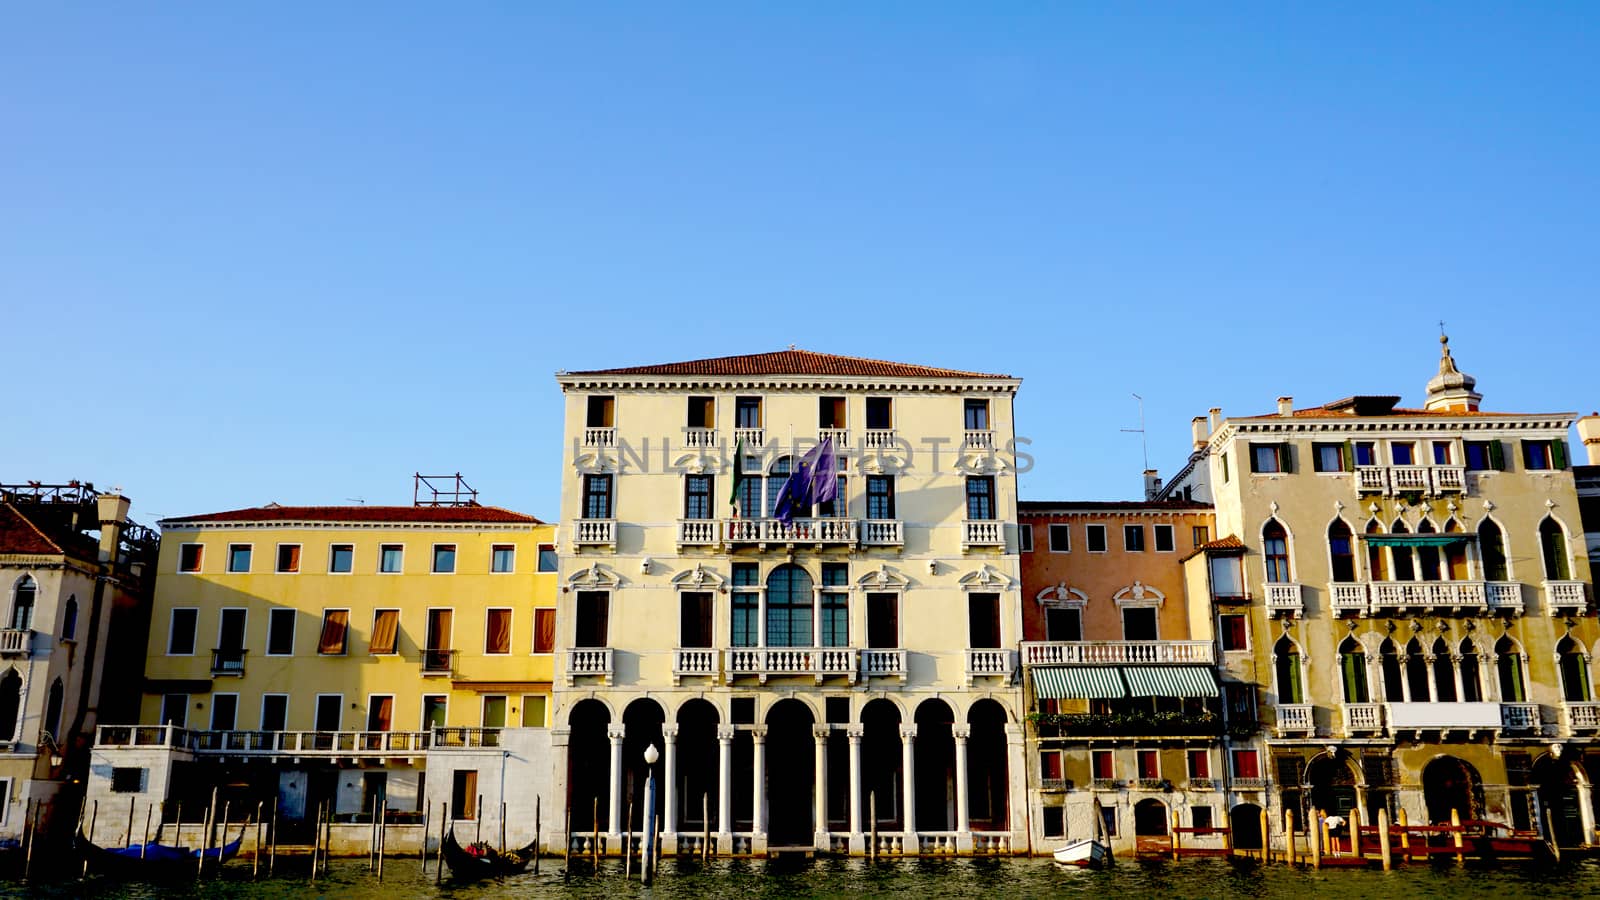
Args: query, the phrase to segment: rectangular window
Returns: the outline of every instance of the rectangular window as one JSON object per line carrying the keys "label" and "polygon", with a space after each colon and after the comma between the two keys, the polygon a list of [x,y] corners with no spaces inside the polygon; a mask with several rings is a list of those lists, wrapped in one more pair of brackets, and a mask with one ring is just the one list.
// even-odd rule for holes
{"label": "rectangular window", "polygon": [[746,591],[736,591],[732,594],[731,609],[731,624],[730,645],[736,647],[754,647],[758,644],[759,606],[758,593]]}
{"label": "rectangular window", "polygon": [[1119,829],[1116,804],[1102,806],[1100,811],[1103,833],[1108,837],[1118,837]]}
{"label": "rectangular window", "polygon": [[1250,447],[1251,451],[1251,472],[1261,474],[1286,473],[1292,472],[1292,447],[1285,443],[1252,443]]}
{"label": "rectangular window", "polygon": [[456,545],[452,544],[433,544],[432,567],[431,571],[436,574],[449,574],[455,572],[456,558]]}
{"label": "rectangular window", "polygon": [[1447,441],[1434,441],[1431,445],[1434,465],[1453,465],[1453,451],[1451,443]]}
{"label": "rectangular window", "polygon": [[865,428],[872,430],[887,430],[893,428],[892,419],[892,399],[885,397],[868,397],[865,402],[866,416]]}
{"label": "rectangular window", "polygon": [[868,476],[866,480],[867,500],[867,518],[875,520],[891,520],[896,518],[894,480],[892,476]]}
{"label": "rectangular window", "polygon": [[193,655],[195,651],[198,610],[194,608],[174,608],[171,613],[167,654],[174,656]]}
{"label": "rectangular window", "polygon": [[1209,527],[1203,525],[1199,526],[1193,526],[1191,532],[1192,541],[1195,547],[1199,547],[1209,542]]}
{"label": "rectangular window", "polygon": [[582,648],[597,648],[607,646],[608,628],[609,593],[604,591],[579,591],[575,611],[576,625],[574,646]]}
{"label": "rectangular window", "polygon": [[1122,612],[1124,639],[1130,641],[1152,641],[1159,640],[1157,625],[1157,609],[1153,607],[1125,607]]}
{"label": "rectangular window", "polygon": [[559,560],[555,546],[550,544],[540,544],[538,550],[538,573],[556,573],[559,568]]}
{"label": "rectangular window", "polygon": [[554,648],[556,613],[555,608],[536,608],[534,614],[533,653],[552,653]]}
{"label": "rectangular window", "polygon": [[680,596],[680,646],[686,648],[712,648],[713,610],[713,595],[709,592],[682,592]]}
{"label": "rectangular window", "polygon": [[1115,764],[1113,751],[1107,750],[1091,750],[1092,778],[1099,780],[1110,780],[1115,778]]}
{"label": "rectangular window", "polygon": [[1210,761],[1209,750],[1188,750],[1187,755],[1187,766],[1189,779],[1210,779]]}
{"label": "rectangular window", "polygon": [[1076,642],[1082,640],[1082,632],[1081,611],[1075,608],[1047,607],[1045,611],[1046,640],[1051,641]]}
{"label": "rectangular window", "polygon": [[1033,542],[1033,529],[1031,524],[1020,524],[1018,527],[1019,551],[1024,553],[1033,552],[1034,547]]}
{"label": "rectangular window", "polygon": [[453,608],[428,608],[423,662],[425,671],[436,672],[450,671],[453,660]]}
{"label": "rectangular window", "polygon": [[342,655],[346,653],[347,645],[349,609],[330,609],[324,611],[323,621],[318,646],[318,653],[322,655]]}
{"label": "rectangular window", "polygon": [[1199,829],[1212,829],[1214,821],[1213,816],[1214,811],[1211,806],[1191,806],[1191,815],[1192,827]]}
{"label": "rectangular window", "polygon": [[264,731],[283,731],[287,729],[287,715],[289,695],[282,693],[270,693],[262,695],[260,727]]}
{"label": "rectangular window", "polygon": [[826,591],[821,595],[820,606],[821,618],[819,623],[821,646],[830,647],[844,647],[849,645],[849,619],[848,594],[841,591]]}
{"label": "rectangular window", "polygon": [[512,610],[508,608],[491,608],[486,611],[486,621],[484,653],[493,655],[511,653]]}
{"label": "rectangular window", "polygon": [[521,695],[521,727],[528,728],[540,728],[547,727],[547,712],[548,698],[544,695]]}
{"label": "rectangular window", "polygon": [[1125,525],[1123,529],[1124,535],[1124,547],[1126,552],[1144,552],[1146,548],[1145,539],[1145,531],[1143,525]]}
{"label": "rectangular window", "polygon": [[498,544],[491,547],[491,572],[499,574],[515,572],[515,555],[516,549],[514,545]]}
{"label": "rectangular window", "polygon": [[612,476],[608,474],[588,474],[583,477],[583,494],[582,517],[588,519],[612,519]]}
{"label": "rectangular window", "polygon": [[339,694],[317,694],[315,702],[315,713],[313,730],[321,732],[335,732],[340,730],[343,707],[343,697]]}
{"label": "rectangular window", "polygon": [[1258,753],[1254,750],[1235,749],[1231,751],[1234,778],[1257,779],[1261,778]]}
{"label": "rectangular window", "polygon": [[211,731],[231,731],[235,729],[237,723],[238,693],[213,693],[211,699]]}
{"label": "rectangular window", "polygon": [[992,593],[973,593],[968,595],[969,617],[969,648],[1001,648],[1000,610],[999,605],[1000,595]]}
{"label": "rectangular window", "polygon": [[298,573],[300,569],[301,544],[279,544],[277,549],[276,572],[282,574]]}
{"label": "rectangular window", "polygon": [[1363,441],[1354,443],[1355,463],[1360,466],[1372,466],[1378,464],[1376,446],[1375,442]]}
{"label": "rectangular window", "polygon": [[964,428],[969,431],[985,431],[990,430],[989,401],[985,399],[965,399],[964,404]]}
{"label": "rectangular window", "polygon": [[1175,544],[1174,526],[1158,524],[1153,526],[1155,548],[1156,552],[1175,552]]}
{"label": "rectangular window", "polygon": [[266,654],[270,656],[290,656],[294,654],[295,630],[297,611],[289,608],[271,608],[269,612]]}
{"label": "rectangular window", "polygon": [[761,405],[761,397],[737,397],[735,403],[735,427],[753,429],[762,427]]}
{"label": "rectangular window", "polygon": [[353,544],[332,544],[330,548],[329,563],[329,573],[345,574],[353,572]]}
{"label": "rectangular window", "polygon": [[1249,649],[1248,642],[1247,616],[1240,614],[1222,614],[1220,618],[1220,637],[1223,651],[1245,651]]}
{"label": "rectangular window", "polygon": [[1063,807],[1055,806],[1042,807],[1042,819],[1043,833],[1046,838],[1065,838],[1065,811]]}
{"label": "rectangular window", "polygon": [[500,695],[491,695],[483,697],[482,705],[482,728],[504,728],[507,720],[508,697]]}
{"label": "rectangular window", "polygon": [[227,571],[231,573],[248,573],[250,569],[252,550],[252,544],[229,544]]}
{"label": "rectangular window", "polygon": [[1346,470],[1344,454],[1346,446],[1342,443],[1327,443],[1320,442],[1313,443],[1314,465],[1314,471],[1322,473],[1341,472]]}
{"label": "rectangular window", "polygon": [[1396,465],[1412,465],[1417,462],[1415,444],[1411,442],[1390,442],[1392,462]]}
{"label": "rectangular window", "polygon": [[1499,440],[1493,441],[1468,441],[1464,443],[1466,469],[1474,471],[1504,470],[1503,446]]}
{"label": "rectangular window", "polygon": [[1047,750],[1040,753],[1041,777],[1044,781],[1059,781],[1064,778],[1061,752],[1056,750]]}
{"label": "rectangular window", "polygon": [[966,511],[968,520],[981,521],[994,520],[995,513],[994,478],[990,476],[969,476],[966,480]]}
{"label": "rectangular window", "polygon": [[1230,480],[1230,473],[1229,454],[1225,452],[1219,455],[1223,482],[1227,484]]}
{"label": "rectangular window", "polygon": [[1093,553],[1103,553],[1107,551],[1107,539],[1106,526],[1102,524],[1087,524],[1085,528],[1086,546],[1087,551]]}
{"label": "rectangular window", "polygon": [[[840,473],[836,478],[836,495],[833,499],[817,502],[815,509],[815,515],[820,518],[842,518],[848,515],[848,478]],[[845,460],[841,457],[839,461],[842,466]]]}
{"label": "rectangular window", "polygon": [[1567,468],[1566,440],[1557,441],[1547,440],[1522,440],[1524,467],[1529,470],[1562,470]]}
{"label": "rectangular window", "polygon": [[[113,767],[111,771],[111,792],[116,793],[143,793],[145,786],[147,769],[138,767]],[[8,778],[5,783],[9,806],[9,793],[10,781]]]}
{"label": "rectangular window", "polygon": [[692,396],[687,399],[687,415],[686,426],[690,428],[713,428],[715,424],[715,401],[713,397]]}
{"label": "rectangular window", "polygon": [[477,818],[478,783],[478,773],[475,769],[459,770],[453,770],[452,796],[450,809],[454,811],[454,818],[458,820],[473,820]]}
{"label": "rectangular window", "polygon": [[1145,780],[1159,780],[1161,776],[1158,751],[1150,749],[1141,749],[1136,751],[1136,759],[1139,778]]}
{"label": "rectangular window", "polygon": [[394,696],[390,695],[370,695],[368,705],[368,714],[366,730],[374,732],[387,732],[393,729]]}
{"label": "rectangular window", "polygon": [[399,609],[377,609],[374,613],[374,619],[369,646],[369,653],[375,655],[391,655],[398,652],[398,628],[400,613]]}
{"label": "rectangular window", "polygon": [[185,728],[189,701],[189,694],[167,694],[163,696],[160,717],[161,724],[167,724]]}
{"label": "rectangular window", "polygon": [[397,544],[382,544],[379,551],[379,573],[396,574],[403,572],[403,545]]}
{"label": "rectangular window", "polygon": [[684,518],[690,520],[704,520],[712,518],[713,496],[713,475],[686,475],[684,481]]}
{"label": "rectangular window", "polygon": [[894,649],[900,647],[900,638],[898,618],[899,595],[894,593],[868,593],[866,597],[867,631],[868,647],[874,649]]}
{"label": "rectangular window", "polygon": [[1065,553],[1071,551],[1071,528],[1069,524],[1049,524],[1047,536],[1049,543],[1049,551],[1055,553]]}
{"label": "rectangular window", "polygon": [[199,573],[202,569],[204,547],[200,544],[182,544],[179,548],[179,573]]}
{"label": "rectangular window", "polygon": [[430,731],[437,728],[445,727],[447,718],[447,695],[422,695],[422,712],[421,727],[425,730]]}
{"label": "rectangular window", "polygon": [[586,428],[609,428],[614,427],[614,398],[610,396],[589,396],[587,402]]}
{"label": "rectangular window", "polygon": [[819,412],[818,427],[825,429],[842,429],[847,427],[846,420],[846,403],[844,397],[819,397]]}
{"label": "rectangular window", "polygon": [[1212,593],[1215,598],[1242,598],[1246,596],[1242,581],[1242,571],[1241,558],[1236,556],[1213,556],[1209,559]]}

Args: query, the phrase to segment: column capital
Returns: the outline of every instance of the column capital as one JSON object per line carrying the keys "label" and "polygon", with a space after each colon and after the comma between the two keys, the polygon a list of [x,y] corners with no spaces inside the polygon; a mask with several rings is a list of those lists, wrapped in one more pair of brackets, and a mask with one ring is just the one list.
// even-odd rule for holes
{"label": "column capital", "polygon": [[820,742],[826,740],[832,731],[832,727],[828,725],[812,725],[813,736]]}
{"label": "column capital", "polygon": [[764,743],[768,730],[767,726],[756,726],[751,729],[752,739],[757,743]]}
{"label": "column capital", "polygon": [[1025,736],[1024,727],[1020,724],[1008,724],[1004,725],[1005,732],[1008,744],[1023,744]]}
{"label": "column capital", "polygon": [[624,739],[626,735],[626,730],[624,726],[608,726],[607,731],[607,735],[612,743],[621,743]]}
{"label": "column capital", "polygon": [[848,738],[851,743],[858,743],[864,738],[864,726],[858,725],[851,725],[846,728],[846,733]]}
{"label": "column capital", "polygon": [[964,742],[968,740],[971,734],[971,726],[956,726],[952,728],[952,736],[958,742]]}
{"label": "column capital", "polygon": [[679,732],[679,726],[674,724],[669,725],[663,725],[662,730],[663,736],[666,741],[674,741]]}
{"label": "column capital", "polygon": [[901,737],[906,740],[915,740],[918,732],[918,726],[915,724],[906,725],[902,724],[900,728]]}
{"label": "column capital", "polygon": [[720,742],[731,742],[734,738],[736,731],[733,725],[720,725],[717,729],[717,737]]}

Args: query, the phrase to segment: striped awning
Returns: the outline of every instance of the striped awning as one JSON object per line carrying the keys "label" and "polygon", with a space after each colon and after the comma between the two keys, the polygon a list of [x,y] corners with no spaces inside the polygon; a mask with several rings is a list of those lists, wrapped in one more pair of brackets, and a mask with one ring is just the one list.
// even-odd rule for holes
{"label": "striped awning", "polygon": [[1032,669],[1035,694],[1037,699],[1118,699],[1129,695],[1116,667],[1092,666],[1036,667]]}
{"label": "striped awning", "polygon": [[1412,548],[1445,547],[1468,542],[1476,538],[1475,534],[1455,532],[1456,533],[1382,534],[1363,534],[1359,536],[1372,546]]}
{"label": "striped awning", "polygon": [[1122,667],[1122,673],[1126,677],[1130,695],[1136,697],[1175,697],[1184,698],[1219,697],[1219,688],[1211,669],[1203,666],[1187,666],[1133,667]]}

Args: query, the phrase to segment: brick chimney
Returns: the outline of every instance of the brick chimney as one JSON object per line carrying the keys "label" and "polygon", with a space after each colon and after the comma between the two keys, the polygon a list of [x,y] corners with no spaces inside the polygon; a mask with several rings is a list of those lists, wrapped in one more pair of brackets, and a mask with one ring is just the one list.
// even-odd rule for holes
{"label": "brick chimney", "polygon": [[1155,501],[1161,492],[1162,486],[1162,480],[1158,474],[1158,470],[1152,469],[1148,469],[1143,471],[1145,499],[1147,501]]}
{"label": "brick chimney", "polygon": [[117,551],[123,529],[127,523],[131,501],[114,490],[113,492],[99,495],[96,499],[100,532],[98,557],[100,561],[115,563],[117,556]]}
{"label": "brick chimney", "polygon": [[1277,398],[1277,409],[1279,417],[1291,417],[1293,414],[1293,398],[1289,396],[1281,396]]}
{"label": "brick chimney", "polygon": [[1206,417],[1196,416],[1191,421],[1193,448],[1197,450],[1203,449],[1207,444],[1209,436],[1209,430]]}
{"label": "brick chimney", "polygon": [[1585,449],[1589,465],[1600,465],[1600,412],[1592,412],[1590,415],[1578,418],[1576,425],[1579,438]]}

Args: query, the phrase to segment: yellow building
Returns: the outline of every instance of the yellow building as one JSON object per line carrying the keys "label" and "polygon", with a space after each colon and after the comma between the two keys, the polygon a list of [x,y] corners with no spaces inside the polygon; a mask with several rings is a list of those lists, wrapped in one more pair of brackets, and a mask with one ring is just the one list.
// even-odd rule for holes
{"label": "yellow building", "polygon": [[[385,805],[390,823],[417,827],[449,803],[451,819],[482,819],[498,839],[503,800],[509,839],[532,837],[535,796],[548,799],[548,722],[555,616],[555,529],[527,515],[473,504],[438,506],[261,507],[165,520],[144,674],[144,699],[138,727],[102,727],[97,751],[107,756],[107,769],[90,794],[115,805],[124,793],[168,803],[167,816],[196,820],[216,786],[234,810],[277,809],[286,823],[312,819],[326,802],[336,822],[367,821],[376,800]],[[403,835],[390,847],[416,846]]]}

